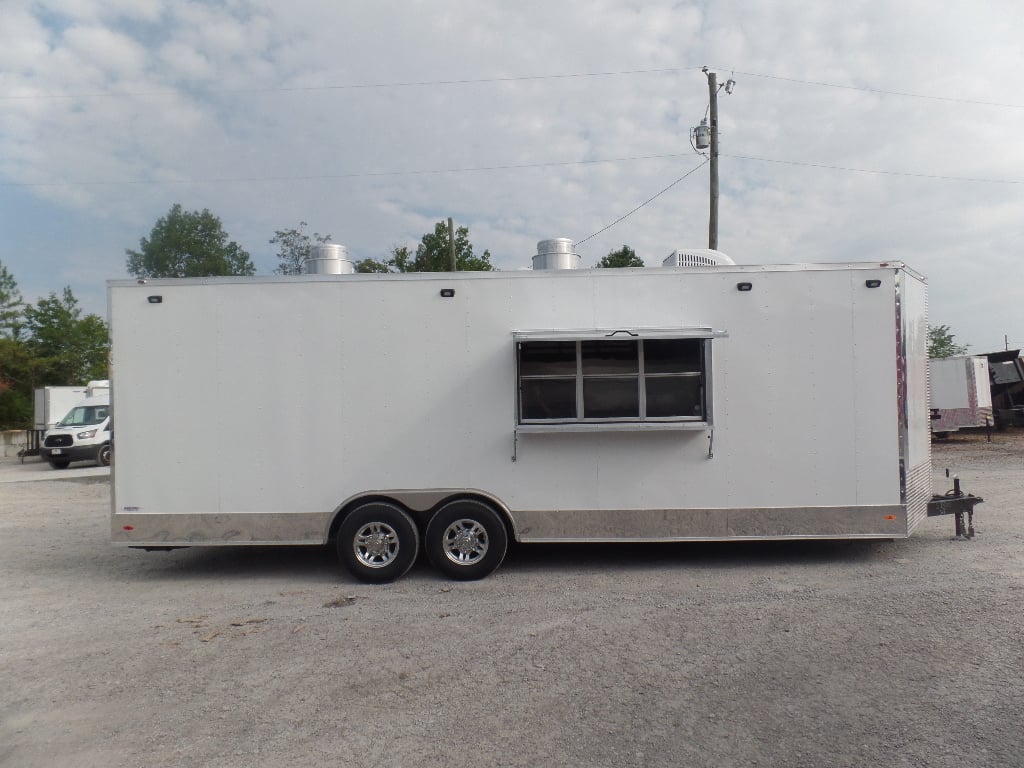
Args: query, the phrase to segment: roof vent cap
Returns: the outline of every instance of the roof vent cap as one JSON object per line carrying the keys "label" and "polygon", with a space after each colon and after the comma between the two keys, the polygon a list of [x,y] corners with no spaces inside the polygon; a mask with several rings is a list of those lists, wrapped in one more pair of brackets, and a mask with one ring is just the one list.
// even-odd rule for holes
{"label": "roof vent cap", "polygon": [[557,270],[580,269],[581,257],[576,253],[573,241],[567,238],[556,238],[539,241],[537,245],[537,253],[533,258],[533,270]]}
{"label": "roof vent cap", "polygon": [[330,243],[324,243],[311,246],[309,250],[309,255],[304,263],[305,274],[315,275],[338,274],[351,274],[355,272],[354,264],[348,257],[347,248],[342,245]]}
{"label": "roof vent cap", "polygon": [[735,265],[734,261],[727,255],[717,250],[711,249],[692,248],[674,250],[663,262],[663,266],[708,267],[731,265]]}

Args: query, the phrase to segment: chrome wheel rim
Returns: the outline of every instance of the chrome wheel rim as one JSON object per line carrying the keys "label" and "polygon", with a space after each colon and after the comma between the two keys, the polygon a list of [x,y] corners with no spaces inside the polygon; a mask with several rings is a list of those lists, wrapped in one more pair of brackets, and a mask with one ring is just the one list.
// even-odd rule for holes
{"label": "chrome wheel rim", "polygon": [[445,531],[442,542],[444,553],[448,560],[458,565],[471,565],[480,561],[487,553],[489,542],[487,531],[479,522],[471,519],[460,519],[450,524]]}
{"label": "chrome wheel rim", "polygon": [[356,558],[360,564],[370,568],[381,568],[387,566],[395,560],[399,550],[399,537],[397,531],[388,524],[380,522],[372,522],[361,527],[357,532],[353,540],[353,550]]}

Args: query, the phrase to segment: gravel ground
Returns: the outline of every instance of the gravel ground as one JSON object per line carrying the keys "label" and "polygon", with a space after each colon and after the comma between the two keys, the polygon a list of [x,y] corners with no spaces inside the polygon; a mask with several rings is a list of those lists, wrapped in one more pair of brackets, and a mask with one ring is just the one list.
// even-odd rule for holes
{"label": "gravel ground", "polygon": [[954,542],[952,517],[926,519],[910,540],[876,543],[791,543],[517,547],[499,571],[480,583],[448,583],[421,563],[396,584],[374,587],[353,582],[322,548],[195,549],[154,554],[113,548],[108,543],[109,479],[105,471],[44,472],[30,464],[0,463],[0,765],[21,768],[152,766],[641,766],[1024,766],[1024,523],[1021,519],[1024,433],[957,437],[934,447],[937,493],[948,487],[941,468],[955,467],[967,491],[986,497],[976,516],[977,539]]}

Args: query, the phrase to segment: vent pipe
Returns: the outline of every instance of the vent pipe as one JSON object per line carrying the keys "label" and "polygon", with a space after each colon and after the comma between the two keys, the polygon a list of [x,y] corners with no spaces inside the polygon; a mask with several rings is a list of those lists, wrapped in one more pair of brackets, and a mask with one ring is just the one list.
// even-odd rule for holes
{"label": "vent pipe", "polygon": [[580,269],[580,256],[576,253],[573,241],[567,238],[555,238],[538,242],[537,253],[533,258],[533,270],[557,270]]}
{"label": "vent pipe", "polygon": [[338,244],[327,243],[310,246],[309,255],[304,263],[305,274],[315,275],[340,274],[351,274],[355,272],[354,263],[348,259],[347,247]]}

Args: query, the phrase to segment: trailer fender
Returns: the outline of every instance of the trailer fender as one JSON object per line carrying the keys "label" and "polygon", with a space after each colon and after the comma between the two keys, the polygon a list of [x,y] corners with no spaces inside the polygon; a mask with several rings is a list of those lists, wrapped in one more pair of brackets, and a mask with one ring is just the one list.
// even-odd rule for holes
{"label": "trailer fender", "polygon": [[480,501],[492,507],[501,517],[510,536],[518,541],[518,534],[511,511],[499,498],[487,492],[478,489],[456,488],[408,490],[410,489],[373,490],[361,492],[346,499],[334,510],[330,518],[327,539],[333,541],[343,520],[351,510],[366,503],[378,501],[395,504],[407,510],[423,531],[434,513],[440,508],[453,501],[467,499]]}

